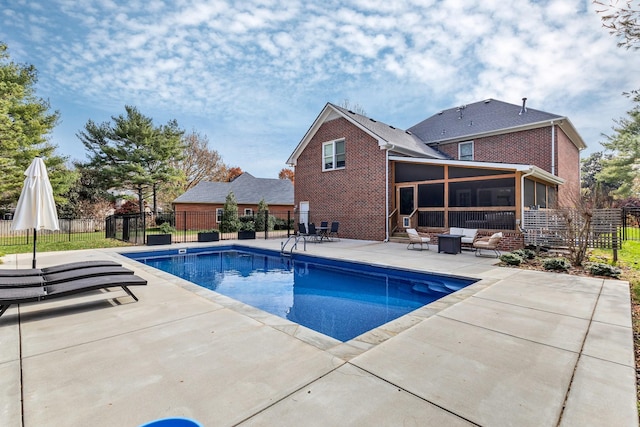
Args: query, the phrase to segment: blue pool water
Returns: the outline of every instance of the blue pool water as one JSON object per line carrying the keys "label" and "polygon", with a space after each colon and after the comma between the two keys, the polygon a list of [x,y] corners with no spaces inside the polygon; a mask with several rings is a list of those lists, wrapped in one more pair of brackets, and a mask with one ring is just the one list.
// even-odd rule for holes
{"label": "blue pool water", "polygon": [[342,341],[346,341],[473,283],[474,279],[424,273],[314,257],[298,254],[292,257],[282,256],[276,252],[236,246],[185,249],[163,251],[128,253],[123,255],[268,312],[287,319]]}

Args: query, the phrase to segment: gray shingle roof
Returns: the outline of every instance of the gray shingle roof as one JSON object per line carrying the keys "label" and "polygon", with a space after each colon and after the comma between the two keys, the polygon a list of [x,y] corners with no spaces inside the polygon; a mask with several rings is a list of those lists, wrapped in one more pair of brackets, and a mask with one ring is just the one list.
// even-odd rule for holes
{"label": "gray shingle roof", "polygon": [[491,99],[445,110],[426,119],[410,128],[408,130],[427,143],[472,137],[478,135],[531,125],[538,123],[566,119],[566,117],[529,108],[521,114],[522,106]]}
{"label": "gray shingle roof", "polygon": [[263,199],[270,205],[294,205],[294,190],[293,183],[287,179],[278,179],[256,178],[250,174],[245,172],[231,182],[212,182],[204,181],[197,184],[197,185],[175,199],[173,203],[201,203],[224,204],[227,196],[232,190],[239,204],[257,204]]}
{"label": "gray shingle roof", "polygon": [[389,143],[394,145],[399,149],[404,149],[417,154],[421,154],[427,157],[437,159],[442,159],[447,158],[444,154],[428,146],[411,132],[403,130],[343,108],[330,103],[331,106],[356,122],[361,126],[367,129],[372,133],[376,135],[381,139]]}

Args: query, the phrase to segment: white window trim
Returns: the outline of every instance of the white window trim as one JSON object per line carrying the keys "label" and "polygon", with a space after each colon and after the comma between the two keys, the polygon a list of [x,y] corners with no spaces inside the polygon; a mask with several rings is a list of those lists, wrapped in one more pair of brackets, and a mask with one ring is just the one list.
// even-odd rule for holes
{"label": "white window trim", "polygon": [[244,211],[244,216],[252,216],[253,214],[253,209],[251,208],[245,208]]}
{"label": "white window trim", "polygon": [[[344,137],[330,141],[326,142],[322,144],[322,151],[321,155],[322,167],[322,171],[329,171],[345,169],[345,166],[340,167],[336,167],[337,162],[336,158],[335,145],[338,142],[343,142],[345,141]],[[332,164],[335,166],[331,168],[325,168],[325,146],[330,145],[332,146],[332,155],[333,159]],[[345,147],[345,156],[346,154],[346,145]]]}
{"label": "white window trim", "polygon": [[471,146],[471,159],[464,159],[464,160],[469,161],[473,161],[475,158],[474,145],[474,141],[466,141],[464,142],[460,142],[458,145],[458,159],[463,161],[461,154],[462,149],[461,151],[462,146],[469,145]]}
{"label": "white window trim", "polygon": [[[223,214],[224,210],[223,208],[216,208],[216,222],[219,223],[220,223],[222,218],[223,218]],[[220,217],[220,221],[219,219]]]}

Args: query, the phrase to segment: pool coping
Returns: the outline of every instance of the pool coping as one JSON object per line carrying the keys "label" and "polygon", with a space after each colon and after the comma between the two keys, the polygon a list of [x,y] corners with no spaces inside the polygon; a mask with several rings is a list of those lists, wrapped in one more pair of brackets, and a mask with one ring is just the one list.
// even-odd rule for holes
{"label": "pool coping", "polygon": [[[140,252],[149,253],[194,248],[198,249],[224,247],[255,249],[273,253],[278,251],[253,246],[249,244],[220,242],[216,244],[200,245],[186,244],[170,249],[127,251],[118,252],[117,255],[129,261],[135,261],[140,268],[199,296],[230,310],[248,317],[346,361],[350,360],[405,331],[414,327],[454,305],[474,295],[490,286],[498,280],[468,276],[448,275],[453,277],[473,279],[475,282],[461,289],[370,330],[350,340],[344,342],[294,322],[196,284],[187,280],[137,261],[137,260],[124,254]],[[349,260],[350,263],[422,273],[431,273],[445,276],[448,274],[392,266],[379,263],[367,263]],[[340,259],[317,254],[311,255],[304,254],[304,256],[329,260],[345,261]]]}

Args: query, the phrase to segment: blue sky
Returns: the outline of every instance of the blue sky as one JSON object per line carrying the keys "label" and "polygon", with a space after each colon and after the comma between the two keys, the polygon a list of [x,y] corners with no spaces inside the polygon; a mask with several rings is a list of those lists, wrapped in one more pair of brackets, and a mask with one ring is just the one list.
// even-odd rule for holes
{"label": "blue sky", "polygon": [[405,129],[441,110],[490,98],[518,104],[526,96],[528,107],[568,116],[589,147],[583,156],[601,149],[602,133],[610,134],[613,120],[625,116],[634,104],[620,93],[640,88],[640,52],[616,47],[616,39],[603,28],[592,1],[562,0],[555,1],[495,0],[436,1],[424,0],[367,0],[310,2],[294,0],[246,0],[241,2],[209,0],[7,0],[0,11],[0,39],[8,44],[12,60],[35,65],[39,72],[38,95],[50,101],[52,109],[60,111],[61,121],[51,136],[60,153],[83,161],[84,148],[75,135],[90,120],[100,123],[124,112],[124,105],[133,105],[159,125],[175,118],[184,130],[204,133],[229,166],[238,166],[258,177],[275,178],[326,102],[361,106],[368,116]]}

